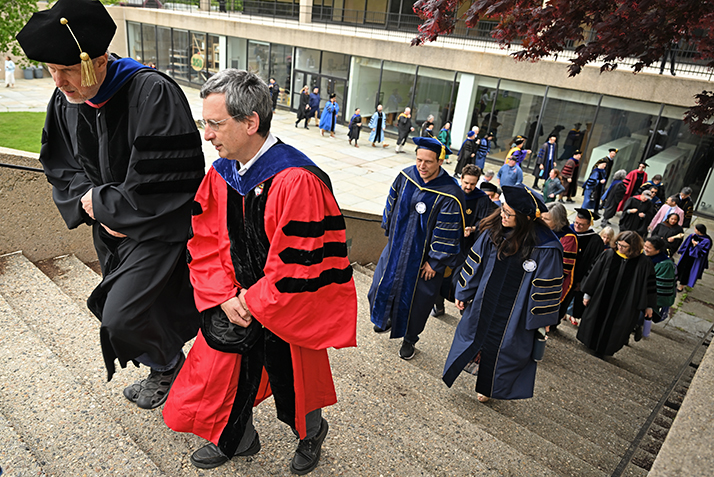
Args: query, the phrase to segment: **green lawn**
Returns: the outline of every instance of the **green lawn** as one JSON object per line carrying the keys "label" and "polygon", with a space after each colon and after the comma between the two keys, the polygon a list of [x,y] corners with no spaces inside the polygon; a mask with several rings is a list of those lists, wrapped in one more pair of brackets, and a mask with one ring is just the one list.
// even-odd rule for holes
{"label": "green lawn", "polygon": [[44,124],[45,116],[45,112],[0,112],[0,147],[4,147],[16,149],[24,151],[39,153],[40,151],[42,130]]}

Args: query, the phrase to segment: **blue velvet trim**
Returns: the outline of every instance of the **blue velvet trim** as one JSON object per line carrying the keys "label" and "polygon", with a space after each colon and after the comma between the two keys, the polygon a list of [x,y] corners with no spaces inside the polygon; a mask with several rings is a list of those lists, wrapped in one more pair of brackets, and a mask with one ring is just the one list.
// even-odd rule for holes
{"label": "blue velvet trim", "polygon": [[106,77],[95,97],[89,100],[92,104],[98,105],[110,99],[136,72],[150,67],[145,66],[131,58],[122,58],[108,63]]}

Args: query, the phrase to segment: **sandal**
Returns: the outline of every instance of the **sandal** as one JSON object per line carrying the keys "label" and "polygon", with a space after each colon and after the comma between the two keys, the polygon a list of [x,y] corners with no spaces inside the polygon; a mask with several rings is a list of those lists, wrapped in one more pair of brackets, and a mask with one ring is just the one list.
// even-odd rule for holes
{"label": "sandal", "polygon": [[175,367],[164,372],[152,370],[147,378],[131,385],[124,390],[124,394],[127,399],[131,400],[127,392],[136,391],[138,385],[140,390],[136,397],[135,403],[142,409],[153,409],[163,404],[166,400],[172,385],[181,368],[185,361],[185,357],[182,351],[179,361]]}
{"label": "sandal", "polygon": [[490,398],[489,397],[479,393],[477,393],[477,398],[479,402],[484,403],[488,401],[489,401]]}
{"label": "sandal", "polygon": [[578,326],[579,324],[579,320],[573,316],[571,315],[567,315],[566,313],[566,317],[572,326]]}

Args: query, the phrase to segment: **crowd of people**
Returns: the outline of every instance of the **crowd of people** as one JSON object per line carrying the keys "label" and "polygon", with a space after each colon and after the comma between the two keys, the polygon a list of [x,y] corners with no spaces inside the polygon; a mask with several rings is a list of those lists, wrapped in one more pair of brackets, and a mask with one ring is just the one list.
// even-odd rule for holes
{"label": "crowd of people", "polygon": [[[34,14],[16,38],[29,58],[45,63],[57,87],[49,103],[40,160],[53,190],[53,198],[68,228],[90,225],[103,277],[86,304],[101,322],[99,340],[109,380],[130,362],[149,369],[149,375],[123,389],[125,399],[143,410],[164,406],[163,419],[171,429],[201,436],[208,442],[190,455],[191,464],[204,470],[221,466],[236,456],[253,456],[263,448],[253,421],[253,408],[272,395],[278,417],[299,439],[288,468],[301,476],[316,468],[330,427],[321,410],[337,401],[327,349],[356,346],[357,297],[349,260],[345,222],[332,191],[331,179],[304,154],[273,136],[270,126],[280,87],[244,70],[225,69],[210,77],[201,87],[203,139],[213,144],[219,157],[205,174],[200,135],[185,97],[174,80],[153,68],[106,52],[117,28],[102,3],[89,0],[58,0],[52,8]],[[449,387],[462,372],[476,375],[477,400],[532,398],[538,361],[543,359],[546,340],[564,318],[579,326],[577,337],[598,356],[613,355],[652,321],[664,318],[676,295],[675,284],[692,287],[707,266],[711,239],[702,223],[685,239],[692,217],[691,188],[667,198],[661,176],[648,181],[645,162],[604,191],[618,151],[599,161],[585,182],[585,202],[570,225],[563,202],[575,198],[581,153],[575,149],[560,172],[557,167],[557,135],[538,149],[532,189],[523,184],[522,162],[528,157],[527,138],[517,136],[499,172],[484,170],[494,134],[473,127],[460,147],[454,173],[444,170],[451,157],[451,123],[445,122],[437,133],[431,115],[413,140],[417,160],[394,178],[381,222],[389,241],[380,257],[367,298],[374,331],[402,339],[399,357],[411,360],[430,316],[444,314],[444,300],[453,301],[462,314],[444,363],[443,380]],[[302,88],[295,127],[317,117],[320,107],[319,89]],[[593,228],[602,200],[622,214],[618,236],[607,226],[599,235]],[[340,109],[333,93],[319,115],[320,132],[334,137]],[[369,120],[371,146],[385,148],[386,119],[380,104]],[[397,153],[403,153],[407,138],[416,129],[408,107],[398,118]],[[350,119],[349,142],[357,147],[363,120],[358,108]],[[186,341],[196,338],[187,357],[182,351]],[[671,258],[676,250],[681,256],[677,268]]]}

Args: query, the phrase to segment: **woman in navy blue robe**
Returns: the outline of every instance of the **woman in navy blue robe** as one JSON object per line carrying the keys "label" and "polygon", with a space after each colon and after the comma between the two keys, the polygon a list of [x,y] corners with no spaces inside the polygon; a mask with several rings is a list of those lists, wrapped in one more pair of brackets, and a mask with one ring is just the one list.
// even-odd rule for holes
{"label": "woman in navy blue robe", "polygon": [[607,177],[607,170],[606,172],[607,163],[601,160],[597,162],[590,175],[583,185],[583,193],[584,197],[582,206],[581,207],[585,209],[590,209],[594,212],[597,213],[600,206],[600,199],[602,195]]}
{"label": "woman in navy blue robe", "polygon": [[689,235],[678,250],[681,256],[678,266],[678,279],[680,284],[677,290],[682,291],[684,286],[693,287],[697,280],[701,278],[704,270],[708,268],[708,255],[712,245],[712,241],[711,237],[707,235],[707,230],[705,224],[697,224],[695,227],[695,233]]}
{"label": "woman in navy blue robe", "polygon": [[478,400],[485,403],[489,398],[504,399],[532,398],[537,364],[532,355],[536,338],[545,332],[545,328],[558,322],[559,302],[563,278],[563,250],[560,241],[540,217],[541,212],[548,211],[545,205],[527,186],[503,186],[506,203],[503,208],[482,220],[479,226],[480,235],[471,249],[461,271],[456,291],[456,305],[465,312],[458,325],[445,366],[443,379],[449,387],[467,365],[471,374],[478,363],[476,388]]}

